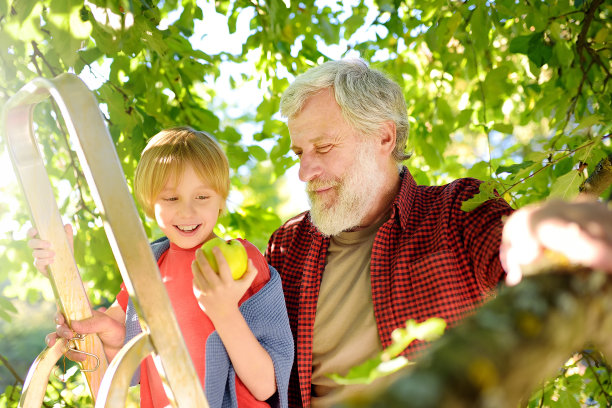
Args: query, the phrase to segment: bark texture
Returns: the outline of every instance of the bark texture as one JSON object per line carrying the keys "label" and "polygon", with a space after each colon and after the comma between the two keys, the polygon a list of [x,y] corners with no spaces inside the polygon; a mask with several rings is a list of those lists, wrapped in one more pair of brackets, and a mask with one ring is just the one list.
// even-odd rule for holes
{"label": "bark texture", "polygon": [[573,353],[592,346],[607,356],[612,356],[612,277],[596,272],[566,274],[557,272],[527,277],[517,287],[504,287],[496,298],[486,304],[474,315],[468,318],[459,326],[450,330],[410,369],[388,388],[374,395],[357,396],[343,405],[347,407],[458,408],[516,408],[521,401],[525,401],[543,381],[554,376]]}
{"label": "bark texture", "polygon": [[600,161],[593,172],[584,182],[580,187],[580,192],[583,194],[587,194],[598,198],[612,183],[612,154],[606,158]]}

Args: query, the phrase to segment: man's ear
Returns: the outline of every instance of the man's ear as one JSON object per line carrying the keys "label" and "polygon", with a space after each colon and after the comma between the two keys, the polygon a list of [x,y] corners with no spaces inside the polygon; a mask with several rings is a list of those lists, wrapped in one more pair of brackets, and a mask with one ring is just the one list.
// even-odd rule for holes
{"label": "man's ear", "polygon": [[385,153],[391,154],[395,148],[396,144],[396,124],[392,121],[387,121],[381,124],[379,135],[379,143],[382,150]]}

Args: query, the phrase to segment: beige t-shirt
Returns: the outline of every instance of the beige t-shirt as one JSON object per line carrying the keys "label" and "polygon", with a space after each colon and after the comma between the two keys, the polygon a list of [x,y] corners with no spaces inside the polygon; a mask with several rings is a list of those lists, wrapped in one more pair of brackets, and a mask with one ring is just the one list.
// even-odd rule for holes
{"label": "beige t-shirt", "polygon": [[388,219],[388,215],[377,223],[362,230],[351,232],[343,232],[331,238],[326,263],[326,267],[322,277],[313,332],[312,408],[328,407],[341,400],[349,394],[364,388],[364,385],[339,385],[325,375],[331,373],[346,375],[351,368],[377,355],[382,349],[375,322],[371,291],[370,268],[370,261],[373,242],[378,229]]}

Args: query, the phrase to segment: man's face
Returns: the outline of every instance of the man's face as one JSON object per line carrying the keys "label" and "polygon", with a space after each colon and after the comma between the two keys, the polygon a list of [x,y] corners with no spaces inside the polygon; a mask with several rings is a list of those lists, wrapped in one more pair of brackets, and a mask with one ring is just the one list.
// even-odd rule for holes
{"label": "man's face", "polygon": [[326,90],[312,96],[306,103],[302,111],[287,121],[292,141],[292,149],[300,159],[299,178],[307,184],[307,191],[311,207],[312,221],[323,234],[331,235],[360,226],[363,221],[373,209],[383,183],[381,172],[377,161],[379,153],[374,142],[365,141],[345,120],[331,90]]}

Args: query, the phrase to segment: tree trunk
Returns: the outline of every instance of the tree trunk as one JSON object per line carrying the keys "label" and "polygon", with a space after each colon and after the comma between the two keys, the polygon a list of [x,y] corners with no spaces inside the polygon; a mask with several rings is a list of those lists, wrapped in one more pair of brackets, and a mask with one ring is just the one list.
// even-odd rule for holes
{"label": "tree trunk", "polygon": [[612,356],[612,277],[596,272],[575,274],[551,273],[529,277],[515,287],[503,287],[496,298],[486,304],[460,325],[450,330],[430,348],[417,364],[386,389],[374,395],[357,396],[343,405],[348,407],[457,408],[516,408],[521,401],[525,402],[531,393],[545,380],[554,376],[573,353],[588,347],[594,347],[605,355]]}

